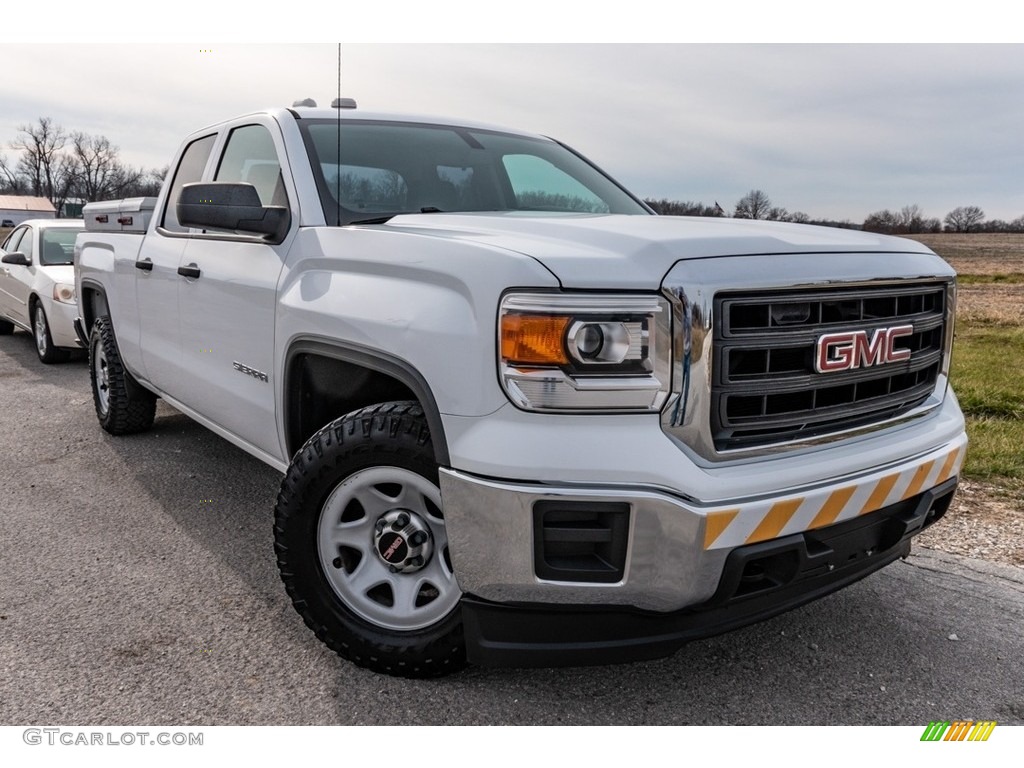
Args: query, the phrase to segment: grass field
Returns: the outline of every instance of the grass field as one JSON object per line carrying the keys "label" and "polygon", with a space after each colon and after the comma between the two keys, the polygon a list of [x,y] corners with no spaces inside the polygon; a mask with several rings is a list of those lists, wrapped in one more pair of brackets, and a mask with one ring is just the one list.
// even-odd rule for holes
{"label": "grass field", "polygon": [[984,481],[1017,500],[1024,500],[1024,234],[938,234],[913,237],[933,249],[956,269],[959,275],[957,323],[951,379],[967,419],[971,442],[964,474],[968,479]]}

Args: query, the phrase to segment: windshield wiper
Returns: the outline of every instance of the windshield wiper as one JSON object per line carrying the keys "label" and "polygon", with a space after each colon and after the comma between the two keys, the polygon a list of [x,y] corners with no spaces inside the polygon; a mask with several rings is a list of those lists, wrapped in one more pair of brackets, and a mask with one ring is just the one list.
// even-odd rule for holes
{"label": "windshield wiper", "polygon": [[347,226],[358,225],[365,225],[382,224],[386,223],[397,214],[393,213],[375,217],[354,220],[347,223]]}
{"label": "windshield wiper", "polygon": [[[358,225],[363,225],[384,224],[396,216],[414,213],[413,211],[406,211],[402,212],[397,212],[363,219],[359,219],[348,222],[347,226]],[[419,212],[424,214],[439,213],[446,212],[434,206],[426,206],[421,208]]]}

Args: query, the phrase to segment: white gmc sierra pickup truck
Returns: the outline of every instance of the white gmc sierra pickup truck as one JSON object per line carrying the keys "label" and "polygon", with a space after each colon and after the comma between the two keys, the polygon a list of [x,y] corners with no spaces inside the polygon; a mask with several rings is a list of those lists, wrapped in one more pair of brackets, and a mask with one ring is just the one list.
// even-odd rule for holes
{"label": "white gmc sierra pickup truck", "polygon": [[602,663],[669,655],[684,642],[759,620],[838,589],[909,553],[911,537],[945,513],[966,451],[964,420],[947,381],[955,304],[955,272],[916,242],[844,230],[733,219],[661,217],[580,155],[550,138],[465,122],[362,112],[346,101],[330,109],[298,107],[253,113],[198,131],[184,140],[160,197],[90,205],[75,249],[80,335],[90,350],[90,373],[98,421],[115,435],[149,428],[158,397],[284,474],[273,522],[280,573],[298,612],[319,638],[343,657],[375,670],[409,677],[445,674],[465,664],[530,665]]}

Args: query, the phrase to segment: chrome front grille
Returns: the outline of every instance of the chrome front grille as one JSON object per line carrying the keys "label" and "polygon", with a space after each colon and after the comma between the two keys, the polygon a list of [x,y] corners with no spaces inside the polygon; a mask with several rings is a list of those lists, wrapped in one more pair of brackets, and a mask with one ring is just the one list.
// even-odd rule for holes
{"label": "chrome front grille", "polygon": [[[922,404],[933,392],[943,367],[948,294],[946,282],[903,283],[861,287],[717,293],[715,297],[710,416],[711,435],[717,452],[753,448],[806,439],[897,418]],[[818,372],[816,362],[831,349],[821,350],[821,338],[830,334],[860,335],[860,348],[848,351],[854,364],[846,370]],[[885,333],[892,328],[904,329],[890,344],[896,363],[874,355],[886,342]]]}

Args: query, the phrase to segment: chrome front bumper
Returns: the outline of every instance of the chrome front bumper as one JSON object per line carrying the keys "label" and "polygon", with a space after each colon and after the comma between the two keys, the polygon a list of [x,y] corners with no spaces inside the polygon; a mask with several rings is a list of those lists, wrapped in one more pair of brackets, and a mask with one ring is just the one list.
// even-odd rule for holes
{"label": "chrome front bumper", "polygon": [[[496,603],[534,603],[621,606],[660,612],[675,611],[707,601],[716,593],[729,552],[741,547],[853,520],[916,496],[957,477],[966,451],[966,434],[910,460],[809,487],[781,490],[776,496],[735,499],[706,506],[660,490],[617,486],[608,487],[554,486],[487,479],[455,470],[441,469],[440,481],[454,573],[463,592]],[[629,507],[628,542],[622,578],[613,584],[547,580],[537,577],[534,509],[539,502],[620,503]]]}

